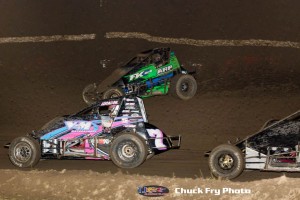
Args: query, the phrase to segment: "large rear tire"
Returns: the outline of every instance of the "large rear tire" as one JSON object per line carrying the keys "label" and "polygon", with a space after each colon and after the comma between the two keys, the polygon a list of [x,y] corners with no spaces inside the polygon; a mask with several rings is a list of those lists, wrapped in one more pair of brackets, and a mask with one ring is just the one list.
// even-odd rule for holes
{"label": "large rear tire", "polygon": [[103,94],[102,98],[105,99],[115,98],[118,97],[123,96],[125,95],[122,89],[118,87],[112,87],[108,89],[103,93]]}
{"label": "large rear tire", "polygon": [[98,91],[97,92],[97,87],[96,83],[92,83],[94,84],[90,84],[86,86],[83,90],[82,95],[84,102],[88,104],[89,105],[91,105],[99,100],[100,100],[100,95]]}
{"label": "large rear tire", "polygon": [[22,168],[33,167],[39,162],[41,155],[41,151],[39,143],[31,137],[26,136],[24,137],[19,137],[13,140],[9,148],[9,158],[12,163],[13,164],[18,167]]}
{"label": "large rear tire", "polygon": [[186,74],[179,74],[181,75],[176,75],[171,81],[170,88],[170,92],[172,96],[175,96],[183,100],[187,100],[193,98],[197,91],[197,83],[194,77],[190,75]]}
{"label": "large rear tire", "polygon": [[245,162],[244,157],[241,151],[238,147],[228,144],[225,144],[218,146],[215,149],[214,148],[210,154],[209,159],[209,167],[211,171],[214,176],[223,179],[231,179],[235,178],[240,175],[243,171],[244,170]]}
{"label": "large rear tire", "polygon": [[110,153],[111,160],[112,160],[114,164],[121,168],[133,168],[137,167],[142,164],[145,160],[147,156],[147,149],[145,141],[142,140],[139,136],[135,135],[132,133],[123,133],[125,134],[121,134],[114,139],[111,146]]}

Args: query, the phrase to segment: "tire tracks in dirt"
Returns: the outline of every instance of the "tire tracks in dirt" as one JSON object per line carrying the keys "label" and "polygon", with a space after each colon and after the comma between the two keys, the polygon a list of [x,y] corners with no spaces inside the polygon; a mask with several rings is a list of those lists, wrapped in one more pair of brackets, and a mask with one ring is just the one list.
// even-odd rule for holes
{"label": "tire tracks in dirt", "polygon": [[187,45],[201,47],[241,47],[245,46],[260,47],[274,47],[289,48],[293,48],[300,49],[300,42],[284,41],[265,40],[259,39],[237,40],[221,40],[217,39],[213,40],[199,40],[187,38],[174,38],[166,37],[152,36],[146,33],[136,32],[108,32],[105,34],[105,38],[110,39],[118,38],[127,39],[143,39],[152,42],[167,44],[174,44]]}

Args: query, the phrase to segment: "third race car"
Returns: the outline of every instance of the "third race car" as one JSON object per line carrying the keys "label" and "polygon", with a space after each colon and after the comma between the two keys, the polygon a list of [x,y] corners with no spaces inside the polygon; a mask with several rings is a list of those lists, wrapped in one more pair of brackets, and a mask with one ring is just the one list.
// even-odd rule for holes
{"label": "third race car", "polygon": [[275,120],[275,119],[267,121],[263,127],[257,132],[234,144],[223,144],[218,146],[211,151],[207,152],[205,156],[209,156],[209,168],[214,176],[222,178],[232,179],[240,175],[244,169],[256,169],[264,171],[277,171],[300,172],[300,110],[280,120]]}

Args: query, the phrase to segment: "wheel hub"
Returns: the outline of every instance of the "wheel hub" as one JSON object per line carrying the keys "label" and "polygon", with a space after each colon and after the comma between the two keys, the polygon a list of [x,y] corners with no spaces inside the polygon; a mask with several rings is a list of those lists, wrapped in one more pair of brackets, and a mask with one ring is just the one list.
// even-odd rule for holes
{"label": "wheel hub", "polygon": [[123,146],[122,149],[122,153],[124,157],[130,158],[134,156],[135,155],[135,151],[133,147],[127,144]]}
{"label": "wheel hub", "polygon": [[188,83],[182,83],[181,86],[181,90],[185,92],[188,90]]}
{"label": "wheel hub", "polygon": [[119,97],[119,94],[115,93],[114,93],[109,97],[112,98]]}
{"label": "wheel hub", "polygon": [[30,146],[27,144],[22,144],[22,143],[18,145],[15,148],[15,158],[16,158],[21,162],[27,162],[30,158],[32,154],[32,152]]}
{"label": "wheel hub", "polygon": [[221,168],[226,169],[231,169],[233,167],[234,161],[231,155],[226,154],[226,155],[221,156],[219,159],[219,163],[221,167]]}

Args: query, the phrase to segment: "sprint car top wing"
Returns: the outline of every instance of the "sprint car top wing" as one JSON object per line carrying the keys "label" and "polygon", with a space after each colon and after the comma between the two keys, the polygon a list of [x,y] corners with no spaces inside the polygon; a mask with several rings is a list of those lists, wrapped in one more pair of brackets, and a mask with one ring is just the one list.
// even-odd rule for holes
{"label": "sprint car top wing", "polygon": [[127,64],[116,69],[105,79],[97,86],[97,90],[100,92],[103,92],[109,87],[113,84],[117,82],[117,81],[128,73],[136,67],[142,65],[145,60],[149,55],[150,54],[146,54],[140,53],[142,54],[139,54],[128,62]]}
{"label": "sprint car top wing", "polygon": [[97,90],[100,92],[103,92],[109,87],[116,82],[123,76],[125,75],[133,69],[135,67],[120,67],[115,70],[105,79],[97,86]]}
{"label": "sprint car top wing", "polygon": [[[294,147],[300,140],[300,109],[298,111],[282,119],[277,121],[270,125],[265,127],[257,132],[253,134],[248,136],[242,140],[237,141],[234,145],[242,149],[243,149],[247,146],[259,152],[267,154],[267,148],[271,146],[275,146],[280,147],[282,146],[287,147]],[[212,151],[208,151],[203,155],[209,156]]]}
{"label": "sprint car top wing", "polygon": [[254,134],[249,136],[235,144],[236,146],[240,147],[244,145],[251,148],[263,153],[267,153],[267,148],[271,146],[275,146],[279,147],[283,146],[288,147],[294,147],[300,140],[300,110],[296,112],[260,130]]}

